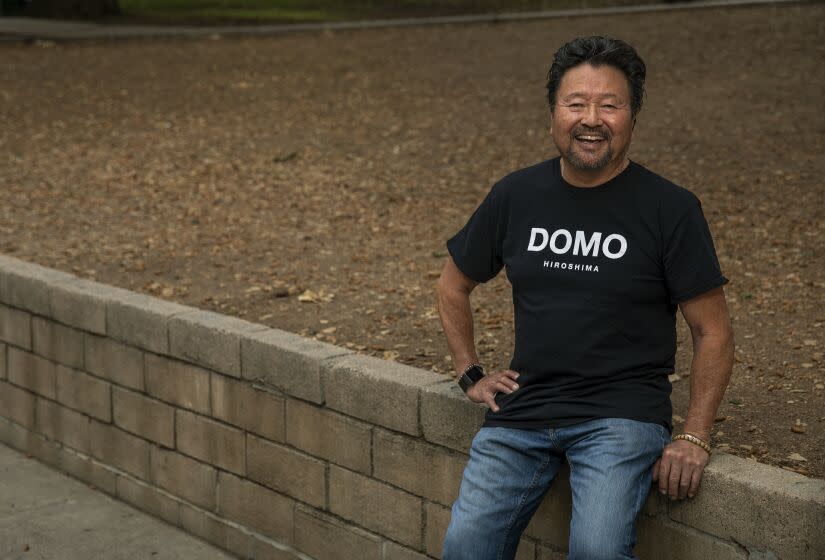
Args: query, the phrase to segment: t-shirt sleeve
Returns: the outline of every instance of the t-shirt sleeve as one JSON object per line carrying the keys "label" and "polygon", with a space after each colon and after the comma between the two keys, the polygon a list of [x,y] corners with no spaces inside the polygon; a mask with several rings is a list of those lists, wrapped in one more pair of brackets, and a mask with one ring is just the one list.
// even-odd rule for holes
{"label": "t-shirt sleeve", "polygon": [[709,290],[726,284],[729,280],[722,274],[710,231],[698,198],[693,195],[690,201],[688,210],[676,221],[675,226],[666,240],[664,255],[664,273],[671,303],[675,305],[699,295]]}
{"label": "t-shirt sleeve", "polygon": [[465,226],[446,242],[447,248],[457,267],[467,276],[476,282],[483,283],[488,281],[496,276],[503,266],[502,250],[504,226],[501,220],[501,199],[500,194],[494,186],[469,219]]}

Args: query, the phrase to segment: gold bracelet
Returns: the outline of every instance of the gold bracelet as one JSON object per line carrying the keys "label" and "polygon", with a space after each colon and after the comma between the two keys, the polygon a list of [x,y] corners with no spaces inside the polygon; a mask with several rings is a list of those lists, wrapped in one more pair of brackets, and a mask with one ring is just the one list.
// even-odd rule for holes
{"label": "gold bracelet", "polygon": [[684,434],[679,434],[672,437],[672,441],[675,441],[681,439],[689,441],[701,447],[710,455],[711,453],[711,448],[709,444],[698,437],[687,433],[682,433]]}

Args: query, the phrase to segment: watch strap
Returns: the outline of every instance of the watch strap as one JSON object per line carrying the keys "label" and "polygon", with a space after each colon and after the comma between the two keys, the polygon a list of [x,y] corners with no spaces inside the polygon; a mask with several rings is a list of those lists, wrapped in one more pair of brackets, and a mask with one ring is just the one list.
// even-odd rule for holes
{"label": "watch strap", "polygon": [[473,385],[485,376],[483,368],[480,364],[473,363],[468,366],[457,380],[459,385],[465,393]]}

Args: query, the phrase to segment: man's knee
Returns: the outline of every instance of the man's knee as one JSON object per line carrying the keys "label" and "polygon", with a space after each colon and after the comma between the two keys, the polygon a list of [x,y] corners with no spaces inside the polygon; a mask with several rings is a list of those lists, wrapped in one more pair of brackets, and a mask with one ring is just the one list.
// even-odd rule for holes
{"label": "man's knee", "polygon": [[622,543],[614,541],[611,542],[605,541],[593,535],[589,538],[580,539],[576,542],[571,544],[569,552],[568,560],[618,560],[626,558],[632,558],[631,551],[625,549]]}
{"label": "man's knee", "polygon": [[444,560],[464,560],[462,543],[471,542],[466,539],[473,539],[471,532],[461,527],[451,525],[448,529],[443,542],[441,558]]}
{"label": "man's knee", "polygon": [[441,559],[446,560],[476,560],[480,558],[494,558],[495,540],[492,535],[483,533],[478,526],[470,523],[450,522],[443,543]]}
{"label": "man's knee", "polygon": [[493,512],[476,510],[468,511],[454,504],[451,514],[451,519],[444,538],[442,550],[442,560],[499,560],[503,558],[512,558],[518,543],[520,534],[505,518]]}

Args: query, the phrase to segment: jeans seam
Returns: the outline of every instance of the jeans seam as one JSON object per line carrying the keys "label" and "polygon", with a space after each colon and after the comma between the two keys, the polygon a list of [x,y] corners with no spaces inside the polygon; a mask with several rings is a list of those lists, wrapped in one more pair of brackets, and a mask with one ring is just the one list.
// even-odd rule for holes
{"label": "jeans seam", "polygon": [[[646,499],[651,489],[650,485],[641,485],[637,485],[637,491],[636,500],[634,504],[634,508],[638,505],[638,510],[630,531],[625,534],[624,550],[629,550],[632,557],[636,558],[633,554],[633,548],[637,542],[634,537],[636,532],[636,522],[644,507]],[[667,428],[662,426],[666,436],[667,434]],[[641,476],[645,476],[644,472]]]}
{"label": "jeans seam", "polygon": [[510,532],[519,514],[522,509],[531,490],[535,487],[540,476],[549,464],[551,459],[550,453],[548,452],[547,457],[535,473],[530,485],[523,494],[522,497],[504,531],[504,536],[498,555],[498,560],[502,560],[504,551],[507,544]]}
{"label": "jeans seam", "polygon": [[629,551],[632,558],[633,556],[634,534],[636,521],[644,505],[643,501],[640,505],[639,502],[644,499],[644,488],[640,487],[637,492],[636,501],[634,504],[634,510],[637,503],[639,506],[638,511],[633,521],[630,531],[625,533],[624,551]]}
{"label": "jeans seam", "polygon": [[641,485],[641,484],[637,486],[637,492],[636,501],[634,504],[634,509],[638,504],[638,509],[632,525],[630,531],[625,534],[625,538],[624,549],[630,551],[630,553],[633,558],[638,558],[633,555],[633,548],[636,543],[635,537],[636,529],[636,522],[644,507],[646,499],[651,489],[650,485]]}

